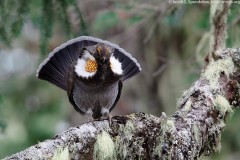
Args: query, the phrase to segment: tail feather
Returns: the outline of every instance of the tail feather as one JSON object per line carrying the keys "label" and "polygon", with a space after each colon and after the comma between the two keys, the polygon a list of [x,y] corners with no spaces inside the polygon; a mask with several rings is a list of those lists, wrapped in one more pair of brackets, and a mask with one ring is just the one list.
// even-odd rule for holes
{"label": "tail feather", "polygon": [[[125,58],[125,59],[126,60],[122,61],[122,68],[124,71],[131,63],[132,65],[132,61],[128,58]],[[126,72],[127,71],[125,71],[125,72]]]}
{"label": "tail feather", "polygon": [[135,75],[141,71],[136,67],[135,67],[133,68],[127,73],[126,74],[123,78],[123,80],[125,80]]}
{"label": "tail feather", "polygon": [[70,55],[73,62],[74,63],[77,58],[78,60],[79,54],[80,53],[82,49],[82,45],[80,46],[77,45],[77,43],[73,43],[72,45],[66,47],[66,50],[69,55]]}
{"label": "tail feather", "polygon": [[66,52],[68,54],[68,58],[69,58],[72,65],[74,62],[72,57],[69,51],[68,52],[68,47],[67,47],[62,50],[66,50],[63,52]]}
{"label": "tail feather", "polygon": [[59,57],[57,57],[66,60],[64,62],[66,67],[67,66],[68,66],[72,64],[73,63],[72,58],[71,58],[67,49],[68,48],[64,48],[60,50],[59,53]]}
{"label": "tail feather", "polygon": [[[50,74],[51,73],[56,73],[56,75],[64,77],[64,75],[55,67],[50,63],[46,65],[49,65]],[[46,67],[47,67],[48,66],[46,66]]]}
{"label": "tail feather", "polygon": [[66,86],[64,86],[61,80],[61,78],[59,78],[59,72],[57,71],[56,70],[51,64],[47,64],[47,66],[42,69],[39,75],[40,80],[41,79],[45,79],[54,84],[55,84],[61,88],[64,88],[62,89],[66,90]]}
{"label": "tail feather", "polygon": [[114,54],[113,54],[116,59],[118,59],[122,66],[123,73],[122,78],[123,81],[135,75],[141,71],[140,65],[139,64],[136,60],[136,59],[131,56],[131,55],[121,48],[120,49],[119,47],[115,49]]}
{"label": "tail feather", "polygon": [[62,58],[60,58],[64,55],[56,54],[55,56],[51,57],[50,61],[47,63],[49,63],[56,68],[57,71],[61,73],[61,76],[62,74],[64,78],[65,76],[65,74],[67,70],[68,65],[67,67],[67,64],[66,59]]}
{"label": "tail feather", "polygon": [[118,56],[118,60],[122,63],[126,58],[126,56],[122,54],[119,54]]}

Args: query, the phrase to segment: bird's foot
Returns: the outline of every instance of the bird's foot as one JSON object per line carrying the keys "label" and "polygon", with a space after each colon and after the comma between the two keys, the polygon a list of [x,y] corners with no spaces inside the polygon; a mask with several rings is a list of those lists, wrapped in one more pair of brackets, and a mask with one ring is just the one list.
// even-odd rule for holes
{"label": "bird's foot", "polygon": [[109,121],[109,126],[111,126],[112,122],[111,123],[112,117],[109,113],[108,116],[109,117],[107,117]]}
{"label": "bird's foot", "polygon": [[92,117],[93,113],[91,109],[90,109],[87,111],[88,121],[92,123],[92,124],[95,128],[96,126],[94,122],[94,118]]}
{"label": "bird's foot", "polygon": [[111,126],[111,120],[112,116],[108,113],[110,112],[106,112],[102,114],[103,117],[102,118],[103,120],[107,119],[109,122],[109,126]]}

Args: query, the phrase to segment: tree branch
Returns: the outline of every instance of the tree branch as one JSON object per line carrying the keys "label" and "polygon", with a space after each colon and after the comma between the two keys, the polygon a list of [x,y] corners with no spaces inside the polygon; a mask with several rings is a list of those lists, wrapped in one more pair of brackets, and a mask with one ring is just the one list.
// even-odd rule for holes
{"label": "tree branch", "polygon": [[232,2],[232,0],[229,0],[228,2],[221,0],[217,3],[215,2],[211,3],[210,10],[211,31],[210,44],[210,49],[211,57],[215,59],[216,52],[225,48],[226,48],[226,43],[227,33],[226,28],[227,30],[227,14]]}
{"label": "tree branch", "polygon": [[141,113],[132,114],[127,116],[114,116],[110,127],[107,120],[90,123],[86,123],[68,130],[59,134],[52,139],[41,142],[25,150],[5,158],[5,160],[16,159],[52,159],[63,156],[68,158],[75,159],[137,159],[141,157],[141,159],[196,159],[203,155],[208,155],[220,149],[221,134],[225,126],[226,117],[232,113],[235,108],[239,106],[240,102],[239,94],[240,90],[239,86],[240,80],[240,49],[226,49],[216,56],[216,61],[211,61],[203,71],[198,81],[195,82],[191,88],[184,92],[183,96],[179,100],[178,105],[178,110],[169,118],[163,113],[161,117],[157,117]]}

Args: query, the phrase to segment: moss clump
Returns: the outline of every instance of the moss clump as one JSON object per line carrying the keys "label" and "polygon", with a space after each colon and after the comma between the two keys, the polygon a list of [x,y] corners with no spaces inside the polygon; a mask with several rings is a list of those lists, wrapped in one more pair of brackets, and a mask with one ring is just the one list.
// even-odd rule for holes
{"label": "moss clump", "polygon": [[129,144],[129,141],[128,140],[124,142],[122,138],[119,136],[118,135],[115,139],[115,144],[116,150],[115,155],[115,159],[122,158],[120,159],[125,159],[127,155],[129,150],[127,148]]}
{"label": "moss clump", "polygon": [[[162,122],[161,127],[161,134],[160,136],[156,138],[158,146],[157,144],[156,147],[154,149],[153,153],[156,157],[166,159],[171,159],[168,156],[170,155],[167,153],[163,153],[167,151],[164,150],[169,150],[169,148],[167,148],[171,145],[169,145],[169,141],[173,141],[174,137],[168,137],[168,134],[165,133],[170,132],[171,132],[171,131],[176,129],[174,124],[174,120],[170,119],[166,119]],[[166,158],[163,158],[164,157]]]}
{"label": "moss clump", "polygon": [[228,58],[222,59],[220,59],[216,61],[211,61],[206,69],[203,74],[204,78],[205,76],[207,80],[209,80],[210,85],[211,89],[217,89],[219,85],[219,79],[222,72],[224,72],[228,78],[230,74],[234,72],[234,64],[231,58],[229,56]]}
{"label": "moss clump", "polygon": [[95,160],[109,160],[113,159],[114,152],[115,150],[114,143],[112,139],[108,133],[104,131],[100,133],[97,137],[97,139],[94,145],[94,154],[93,156]]}
{"label": "moss clump", "polygon": [[131,138],[132,130],[133,132],[134,128],[133,123],[132,123],[129,121],[128,120],[123,130],[124,134],[130,138]]}
{"label": "moss clump", "polygon": [[69,152],[68,147],[64,148],[58,148],[54,154],[51,160],[70,160]]}
{"label": "moss clump", "polygon": [[183,109],[184,112],[188,112],[191,108],[192,103],[189,99],[184,106]]}
{"label": "moss clump", "polygon": [[194,138],[196,142],[199,142],[200,132],[199,134],[199,129],[195,123],[192,127],[192,131]]}
{"label": "moss clump", "polygon": [[221,131],[222,133],[224,126],[225,128],[225,124],[223,119],[219,119],[219,121],[217,122],[209,128],[208,133],[208,145],[205,146],[205,151],[204,151],[205,153],[203,154],[210,155],[208,154],[214,152],[218,151],[221,151]]}
{"label": "moss clump", "polygon": [[227,99],[220,95],[217,95],[215,99],[215,103],[214,105],[215,109],[217,109],[219,111],[220,115],[224,115],[228,113],[232,113],[233,112],[232,108]]}
{"label": "moss clump", "polygon": [[230,105],[228,100],[222,96],[221,95],[217,95],[214,102],[214,109],[215,109],[219,112],[218,121],[218,122],[214,123],[216,124],[212,126],[210,130],[209,128],[210,141],[210,145],[208,146],[212,146],[213,151],[220,151],[221,149],[221,132],[225,126],[224,120],[228,114],[232,114],[233,112],[231,105]]}
{"label": "moss clump", "polygon": [[173,120],[169,119],[167,119],[166,122],[161,125],[161,128],[163,133],[168,132],[171,130],[175,129],[174,122]]}
{"label": "moss clump", "polygon": [[124,135],[121,139],[121,136],[117,136],[115,139],[115,147],[116,151],[115,155],[115,159],[123,159],[130,158],[131,160],[131,156],[134,150],[134,148],[129,148],[130,142],[131,141],[134,129],[133,123],[131,121],[127,121],[127,122],[124,127],[120,130],[122,130],[122,132],[118,134],[120,135]]}

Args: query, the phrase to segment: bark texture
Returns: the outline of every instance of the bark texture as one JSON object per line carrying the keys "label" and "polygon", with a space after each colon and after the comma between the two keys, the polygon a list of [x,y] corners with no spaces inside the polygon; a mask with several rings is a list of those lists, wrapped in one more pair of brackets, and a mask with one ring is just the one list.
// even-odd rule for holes
{"label": "bark texture", "polygon": [[142,113],[138,113],[125,116],[119,116],[113,117],[111,125],[105,120],[92,123],[86,123],[68,130],[55,136],[53,139],[47,140],[18,153],[5,158],[5,160],[16,159],[101,159],[174,159],[179,160],[190,159],[197,159],[203,155],[207,156],[214,152],[219,150],[221,145],[221,134],[225,126],[225,121],[228,115],[232,114],[235,108],[239,106],[240,102],[239,94],[240,92],[240,49],[227,49],[222,51],[217,56],[215,61],[211,61],[204,69],[199,79],[189,89],[184,92],[177,105],[178,109],[173,116],[168,117],[163,113],[161,117],[157,117]]}

